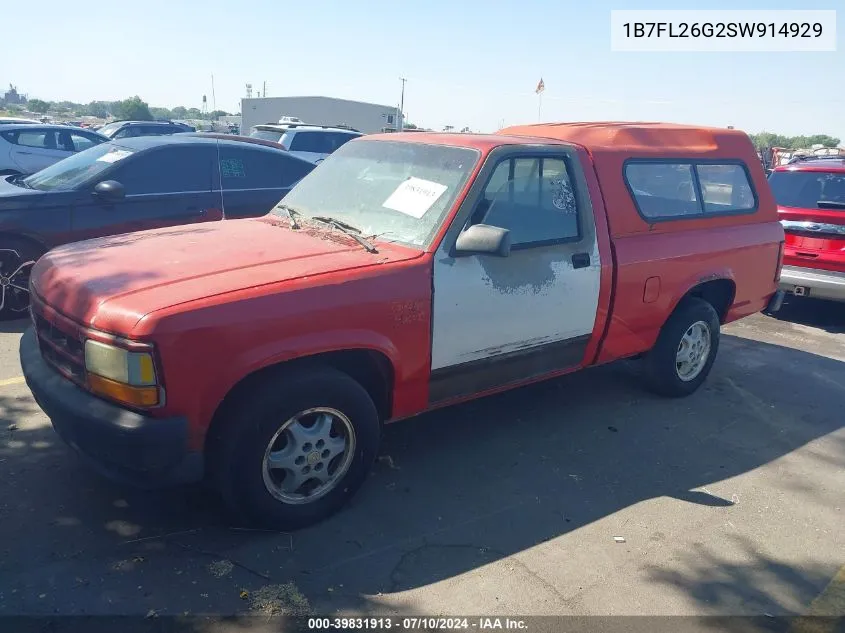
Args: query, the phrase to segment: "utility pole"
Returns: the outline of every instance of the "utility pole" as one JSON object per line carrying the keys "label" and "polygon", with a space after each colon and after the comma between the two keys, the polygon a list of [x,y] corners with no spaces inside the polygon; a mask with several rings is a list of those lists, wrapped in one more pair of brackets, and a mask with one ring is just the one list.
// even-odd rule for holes
{"label": "utility pole", "polygon": [[263,83],[263,97],[266,98],[266,79]]}
{"label": "utility pole", "polygon": [[399,132],[402,132],[404,127],[404,98],[405,84],[408,79],[400,77],[400,80],[402,83],[399,112],[398,119],[397,128]]}

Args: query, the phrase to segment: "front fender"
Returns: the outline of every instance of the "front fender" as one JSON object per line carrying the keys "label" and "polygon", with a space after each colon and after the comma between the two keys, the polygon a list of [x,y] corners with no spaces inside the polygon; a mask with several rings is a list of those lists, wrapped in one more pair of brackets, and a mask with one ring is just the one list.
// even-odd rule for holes
{"label": "front fender", "polygon": [[242,380],[257,372],[270,367],[294,360],[312,357],[326,353],[353,350],[370,350],[379,352],[387,357],[393,368],[397,383],[403,378],[398,349],[390,339],[374,331],[359,329],[340,329],[278,339],[267,344],[250,348],[227,362],[226,371],[218,374],[213,382],[209,384],[202,398],[205,408],[201,417],[209,421],[225,398]]}

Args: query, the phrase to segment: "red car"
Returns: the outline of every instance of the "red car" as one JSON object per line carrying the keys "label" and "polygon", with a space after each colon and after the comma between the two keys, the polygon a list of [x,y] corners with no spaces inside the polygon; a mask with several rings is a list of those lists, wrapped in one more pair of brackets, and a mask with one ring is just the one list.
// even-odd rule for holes
{"label": "red car", "polygon": [[769,182],[778,206],[779,214],[786,236],[783,267],[780,279],[780,288],[795,295],[845,302],[845,158],[837,157],[809,157],[775,169],[769,177]]}
{"label": "red car", "polygon": [[193,481],[208,476],[237,514],[282,528],[300,527],[332,515],[360,488],[378,451],[383,424],[447,405],[623,358],[641,357],[650,386],[670,398],[691,394],[704,382],[716,358],[721,325],[778,305],[784,295],[776,288],[784,235],[764,172],[748,136],[739,131],[658,124],[591,123],[514,127],[492,135],[414,133],[374,135],[349,141],[306,176],[268,216],[144,232],[59,247],[39,259],[31,274],[33,326],[23,335],[19,354],[28,385],[62,438],[107,474],[144,484]]}

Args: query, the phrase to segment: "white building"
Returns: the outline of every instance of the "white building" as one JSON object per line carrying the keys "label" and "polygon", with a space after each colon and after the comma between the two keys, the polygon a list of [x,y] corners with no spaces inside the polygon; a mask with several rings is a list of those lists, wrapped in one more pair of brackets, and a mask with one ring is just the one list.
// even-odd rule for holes
{"label": "white building", "polygon": [[282,116],[296,117],[308,124],[333,126],[338,125],[348,126],[364,133],[375,133],[388,130],[394,132],[397,128],[399,114],[397,107],[319,96],[308,97],[285,97],[245,98],[241,100],[242,134],[248,135],[252,127],[259,124],[277,123]]}

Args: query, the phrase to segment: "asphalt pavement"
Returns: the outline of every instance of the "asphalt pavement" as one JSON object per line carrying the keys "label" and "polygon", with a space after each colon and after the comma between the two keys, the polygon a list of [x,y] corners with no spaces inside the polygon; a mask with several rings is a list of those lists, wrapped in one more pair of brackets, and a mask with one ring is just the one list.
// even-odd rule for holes
{"label": "asphalt pavement", "polygon": [[717,362],[706,385],[690,398],[667,401],[643,390],[636,362],[616,363],[401,422],[388,428],[381,456],[366,486],[346,510],[320,525],[291,534],[251,530],[230,521],[214,495],[196,486],[154,493],[128,489],[92,474],[58,439],[21,379],[16,345],[27,322],[0,323],[0,614],[134,614],[138,615],[267,613],[469,615],[724,615],[845,614],[845,427],[845,307],[792,299],[777,317],[757,315],[725,328]]}

